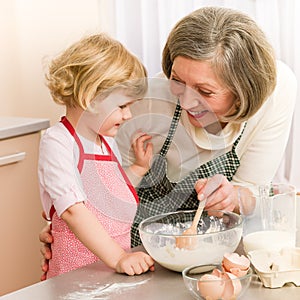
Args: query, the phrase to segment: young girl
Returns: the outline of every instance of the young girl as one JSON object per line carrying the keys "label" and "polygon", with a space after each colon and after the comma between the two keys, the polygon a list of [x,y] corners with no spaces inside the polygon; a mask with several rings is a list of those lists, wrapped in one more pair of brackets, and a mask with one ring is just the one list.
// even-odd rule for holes
{"label": "young girl", "polygon": [[[136,193],[119,163],[120,156],[113,138],[124,121],[131,118],[130,105],[144,95],[147,88],[145,67],[117,41],[103,34],[98,34],[83,39],[73,45],[51,62],[46,78],[48,87],[55,102],[66,106],[66,116],[58,123],[48,129],[42,137],[40,147],[39,168],[38,170],[42,203],[48,219],[52,222],[52,232],[54,241],[52,245],[52,255],[47,276],[49,278],[94,262],[100,259],[106,264],[118,272],[130,275],[139,274],[154,269],[154,262],[151,257],[142,252],[131,253],[124,251],[130,249],[130,230],[136,211],[138,200]],[[130,167],[132,173],[142,175],[147,172],[152,153],[151,142],[145,147],[143,143],[151,137],[143,134],[133,145],[137,156],[136,163]]]}

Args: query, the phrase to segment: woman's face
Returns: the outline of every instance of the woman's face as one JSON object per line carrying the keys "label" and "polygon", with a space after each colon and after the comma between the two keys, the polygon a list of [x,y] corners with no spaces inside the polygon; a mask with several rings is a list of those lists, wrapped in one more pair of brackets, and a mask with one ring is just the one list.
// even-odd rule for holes
{"label": "woman's face", "polygon": [[[170,78],[171,82],[171,90],[179,99],[181,107],[187,112],[191,124],[196,127],[206,127],[220,121],[220,117],[224,116],[234,109],[235,97],[233,93],[217,78],[212,69],[209,62],[203,61],[199,61],[179,56],[174,59]],[[220,125],[224,127],[225,123]]]}

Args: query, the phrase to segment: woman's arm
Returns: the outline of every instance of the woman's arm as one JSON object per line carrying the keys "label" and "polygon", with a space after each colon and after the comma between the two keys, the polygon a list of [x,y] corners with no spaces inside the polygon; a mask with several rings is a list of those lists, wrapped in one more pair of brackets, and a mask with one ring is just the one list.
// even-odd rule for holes
{"label": "woman's arm", "polygon": [[[40,279],[41,281],[46,280],[49,266],[49,260],[51,259],[52,255],[51,248],[51,244],[53,241],[53,237],[51,234],[50,224],[47,224],[41,231],[39,235],[39,239],[41,243],[41,248],[40,250],[42,255],[41,268],[43,273],[42,274]],[[47,220],[45,212],[43,211],[42,215],[45,220]]]}
{"label": "woman's arm", "polygon": [[277,77],[277,84],[274,93],[269,97],[264,105],[256,115],[249,119],[243,136],[237,148],[237,153],[240,158],[240,166],[237,171],[232,180],[233,184],[266,184],[272,181],[282,160],[289,137],[293,116],[296,99],[297,83],[294,75],[290,69],[282,62],[278,62]]}

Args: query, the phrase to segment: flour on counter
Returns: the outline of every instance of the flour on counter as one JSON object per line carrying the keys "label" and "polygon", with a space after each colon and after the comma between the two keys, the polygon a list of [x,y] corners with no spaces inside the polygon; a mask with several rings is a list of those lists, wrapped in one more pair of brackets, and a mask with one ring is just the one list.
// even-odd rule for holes
{"label": "flour on counter", "polygon": [[111,299],[112,294],[114,296],[122,294],[123,292],[127,293],[130,289],[133,289],[140,285],[144,284],[151,279],[147,279],[138,282],[128,283],[115,283],[107,284],[99,286],[95,285],[91,286],[86,286],[77,291],[71,292],[64,296],[61,296],[60,299],[67,300],[79,300],[77,299],[83,300],[100,299],[104,300],[107,299]]}

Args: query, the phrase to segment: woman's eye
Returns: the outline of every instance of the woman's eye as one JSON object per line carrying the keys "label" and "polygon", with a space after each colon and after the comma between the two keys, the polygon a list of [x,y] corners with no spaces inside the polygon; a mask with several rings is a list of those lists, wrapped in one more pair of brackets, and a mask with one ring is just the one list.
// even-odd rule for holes
{"label": "woman's eye", "polygon": [[127,106],[127,104],[123,104],[125,105],[120,105],[119,108],[122,109],[126,108]]}
{"label": "woman's eye", "polygon": [[173,77],[170,78],[170,79],[175,82],[178,83],[179,83],[183,85],[185,84],[180,80]]}
{"label": "woman's eye", "polygon": [[198,90],[198,93],[204,96],[211,96],[213,93],[209,91]]}

